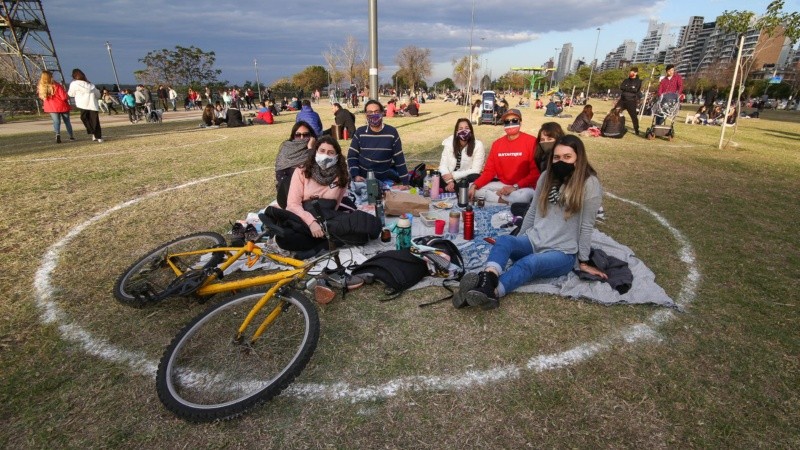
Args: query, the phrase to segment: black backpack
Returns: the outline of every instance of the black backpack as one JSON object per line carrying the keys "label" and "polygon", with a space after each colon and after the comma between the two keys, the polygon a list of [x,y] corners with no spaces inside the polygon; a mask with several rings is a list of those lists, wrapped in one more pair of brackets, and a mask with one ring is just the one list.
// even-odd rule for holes
{"label": "black backpack", "polygon": [[425,163],[419,163],[409,174],[409,186],[416,187],[422,189],[424,184],[424,180],[426,175],[426,167]]}

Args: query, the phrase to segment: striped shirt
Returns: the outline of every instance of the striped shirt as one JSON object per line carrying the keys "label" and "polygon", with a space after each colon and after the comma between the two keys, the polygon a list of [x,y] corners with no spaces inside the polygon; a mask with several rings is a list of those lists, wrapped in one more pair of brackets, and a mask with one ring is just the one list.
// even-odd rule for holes
{"label": "striped shirt", "polygon": [[382,129],[378,132],[374,132],[367,126],[359,127],[354,134],[349,149],[347,159],[350,174],[352,178],[359,176],[366,178],[368,170],[373,170],[377,179],[384,181],[394,179],[396,174],[404,185],[408,183],[408,173],[400,137],[397,131],[394,127],[384,124]]}

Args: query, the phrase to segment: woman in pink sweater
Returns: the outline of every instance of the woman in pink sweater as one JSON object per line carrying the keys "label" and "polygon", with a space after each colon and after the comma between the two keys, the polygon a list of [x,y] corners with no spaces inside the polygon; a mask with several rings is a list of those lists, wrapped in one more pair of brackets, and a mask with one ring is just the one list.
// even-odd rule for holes
{"label": "woman in pink sweater", "polygon": [[350,181],[346,159],[342,155],[342,150],[337,140],[330,136],[324,136],[315,141],[315,152],[311,154],[302,167],[296,169],[292,177],[288,194],[286,209],[295,214],[308,226],[313,237],[322,238],[324,234],[320,225],[311,213],[304,209],[304,202],[315,199],[324,199],[335,200],[337,208],[345,194]]}

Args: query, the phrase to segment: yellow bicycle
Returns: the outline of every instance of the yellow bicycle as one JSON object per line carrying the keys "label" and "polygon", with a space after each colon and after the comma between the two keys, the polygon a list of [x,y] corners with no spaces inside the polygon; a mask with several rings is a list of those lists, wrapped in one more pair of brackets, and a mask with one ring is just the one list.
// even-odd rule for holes
{"label": "yellow bicycle", "polygon": [[[185,236],[159,246],[137,261],[119,277],[114,288],[114,296],[121,302],[139,308],[175,296],[197,296],[201,298],[220,293],[245,291],[212,307],[195,318],[172,340],[163,355],[157,371],[156,386],[160,400],[173,413],[189,421],[200,422],[230,418],[240,414],[253,405],[269,400],[285,389],[304,368],[312,356],[319,338],[320,324],[316,308],[302,291],[313,288],[315,280],[308,272],[326,259],[333,258],[341,268],[336,250],[308,261],[302,261],[264,250],[256,243],[266,232],[248,241],[241,247],[226,246],[225,238],[218,233],[204,232]],[[225,272],[238,261],[251,266],[258,262],[272,261],[288,268],[261,275],[254,275],[235,280],[225,280]],[[265,291],[254,288],[271,286]]]}

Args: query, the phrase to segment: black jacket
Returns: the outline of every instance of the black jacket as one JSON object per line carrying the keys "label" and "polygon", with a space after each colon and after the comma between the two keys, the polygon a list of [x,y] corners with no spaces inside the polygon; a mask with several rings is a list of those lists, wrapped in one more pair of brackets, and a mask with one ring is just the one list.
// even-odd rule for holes
{"label": "black jacket", "polygon": [[630,290],[633,280],[633,276],[631,271],[626,262],[612,256],[608,256],[603,250],[596,248],[592,248],[590,254],[589,265],[593,266],[602,271],[608,276],[607,281],[583,271],[576,271],[579,277],[584,280],[601,281],[605,281],[614,289],[621,294],[625,294]]}
{"label": "black jacket", "polygon": [[340,127],[347,129],[350,137],[354,135],[356,130],[355,123],[355,117],[352,112],[341,107],[335,114],[335,123]]}
{"label": "black jacket", "polygon": [[621,94],[621,99],[624,101],[631,101],[633,100],[638,101],[642,83],[637,74],[637,76],[633,78],[627,78],[622,82],[620,86]]}

